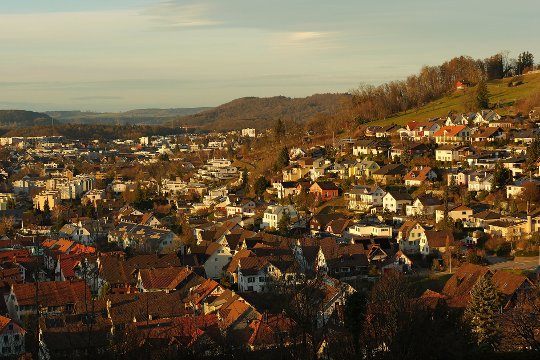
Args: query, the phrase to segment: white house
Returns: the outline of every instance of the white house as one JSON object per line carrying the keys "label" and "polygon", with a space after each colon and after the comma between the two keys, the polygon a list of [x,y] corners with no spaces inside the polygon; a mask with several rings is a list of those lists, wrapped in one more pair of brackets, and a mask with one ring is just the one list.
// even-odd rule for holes
{"label": "white house", "polygon": [[387,211],[395,213],[399,213],[405,210],[406,205],[412,205],[412,197],[408,193],[404,192],[388,191],[383,197],[383,209]]}
{"label": "white house", "polygon": [[399,245],[399,249],[407,253],[418,253],[420,249],[420,242],[426,230],[421,224],[416,221],[408,220],[402,225],[398,231],[398,234],[396,239]]}
{"label": "white house", "polygon": [[290,205],[283,206],[281,205],[269,205],[263,215],[261,226],[260,224],[261,229],[268,228],[278,229],[278,224],[285,214],[288,214],[292,222],[298,219],[298,214],[294,206]]}
{"label": "white house", "polygon": [[348,228],[347,233],[353,236],[366,236],[385,237],[392,238],[392,227],[388,225],[382,224],[354,224]]}
{"label": "white house", "polygon": [[486,172],[474,172],[468,175],[468,191],[483,191],[490,192],[492,189],[493,174]]}
{"label": "white house", "polygon": [[252,214],[256,206],[255,202],[249,199],[237,199],[237,200],[233,202],[226,206],[226,212],[227,216],[234,216],[246,214]]}
{"label": "white house", "polygon": [[204,263],[204,267],[205,271],[207,277],[213,279],[220,279],[222,276],[224,267],[227,266],[232,259],[233,254],[227,243],[219,243],[215,242],[210,244],[207,248],[205,253],[208,257]]}
{"label": "white house", "polygon": [[249,257],[240,258],[238,268],[238,288],[240,292],[256,292],[258,293],[268,291],[271,281],[279,277],[280,273],[278,269],[271,264],[267,259],[262,257],[253,256]]}
{"label": "white house", "polygon": [[355,186],[348,191],[344,195],[345,199],[348,203],[348,208],[352,210],[366,210],[372,207],[377,207],[383,205],[383,198],[385,194],[384,190],[380,187],[376,185],[371,186]]}
{"label": "white house", "polygon": [[0,356],[6,358],[17,357],[25,352],[25,338],[26,332],[24,329],[11,319],[0,315],[0,347],[1,351]]}

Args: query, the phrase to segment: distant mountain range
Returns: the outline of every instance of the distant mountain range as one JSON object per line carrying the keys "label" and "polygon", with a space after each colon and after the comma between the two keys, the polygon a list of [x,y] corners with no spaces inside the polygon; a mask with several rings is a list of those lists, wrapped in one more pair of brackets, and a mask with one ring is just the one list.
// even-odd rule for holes
{"label": "distant mountain range", "polygon": [[264,129],[272,127],[277,119],[291,119],[301,122],[318,113],[335,114],[340,110],[342,101],[347,99],[350,95],[342,94],[317,94],[303,98],[291,98],[280,96],[266,98],[250,97],[240,98],[211,109],[177,119],[175,125],[199,127],[203,130],[235,130],[248,127],[259,129]]}
{"label": "distant mountain range", "polygon": [[174,119],[191,115],[210,109],[209,107],[199,107],[197,108],[182,108],[160,109],[138,109],[115,113],[88,112],[76,111],[47,111],[46,114],[63,123],[80,124],[85,124],[134,125],[154,125],[165,124]]}
{"label": "distant mountain range", "polygon": [[0,110],[0,126],[4,127],[8,127],[21,126],[25,127],[37,125],[44,125],[51,124],[52,120],[50,116],[44,113],[22,110]]}
{"label": "distant mountain range", "polygon": [[189,126],[203,130],[233,130],[250,127],[260,130],[272,127],[277,119],[292,120],[302,122],[319,113],[324,113],[330,115],[337,113],[341,107],[342,101],[347,99],[351,95],[339,94],[317,94],[303,98],[291,98],[280,96],[264,98],[252,97],[240,98],[214,108],[207,107],[191,108],[149,109],[139,109],[115,113],[80,111],[48,111],[43,113],[21,110],[0,110],[0,126],[6,128],[50,125],[53,118],[55,124],[78,124],[137,125]]}

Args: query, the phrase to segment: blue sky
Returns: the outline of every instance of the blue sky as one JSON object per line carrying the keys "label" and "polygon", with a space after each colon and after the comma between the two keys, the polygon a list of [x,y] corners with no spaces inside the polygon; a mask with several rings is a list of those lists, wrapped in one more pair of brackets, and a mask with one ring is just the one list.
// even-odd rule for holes
{"label": "blue sky", "polygon": [[425,0],[308,0],[198,0],[1,0],[0,5],[0,108],[19,108],[35,110],[78,110],[117,111],[135,108],[215,106],[241,96],[306,96],[314,93],[345,92],[363,83],[378,84],[388,80],[401,79],[427,65],[436,65],[454,56],[463,55],[483,58],[502,50],[508,50],[513,57],[527,49],[540,59],[537,22],[540,14],[538,0],[522,0],[517,5],[501,0],[461,0],[447,1]]}

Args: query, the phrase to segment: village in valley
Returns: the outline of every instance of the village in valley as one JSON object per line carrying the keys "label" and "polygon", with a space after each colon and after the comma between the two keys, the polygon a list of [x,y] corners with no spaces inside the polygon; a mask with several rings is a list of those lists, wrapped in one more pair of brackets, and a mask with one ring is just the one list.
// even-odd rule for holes
{"label": "village in valley", "polygon": [[[1,166],[0,223],[1,355],[16,357],[31,353],[45,359],[95,356],[117,358],[156,358],[230,358],[298,358],[341,359],[364,348],[374,358],[391,350],[396,358],[406,358],[399,350],[408,346],[418,353],[430,331],[441,336],[432,346],[445,348],[444,339],[457,331],[450,321],[480,311],[498,332],[496,337],[471,318],[473,332],[455,335],[456,349],[476,341],[507,353],[540,349],[538,296],[540,249],[540,109],[517,115],[501,115],[495,107],[402,123],[360,124],[350,130],[322,134],[312,130],[291,128],[279,118],[272,129],[201,132],[193,131],[132,139],[70,138],[66,136],[17,136],[0,138]],[[455,92],[467,85],[457,82]]]}

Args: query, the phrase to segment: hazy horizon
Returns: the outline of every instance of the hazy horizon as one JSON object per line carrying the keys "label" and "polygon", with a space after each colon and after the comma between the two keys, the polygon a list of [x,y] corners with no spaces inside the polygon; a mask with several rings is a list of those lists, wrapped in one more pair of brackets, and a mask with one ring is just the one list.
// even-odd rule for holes
{"label": "hazy horizon", "polygon": [[455,56],[468,55],[474,58],[484,58],[506,49],[515,57],[524,50],[540,56],[540,46],[533,33],[540,9],[534,0],[521,1],[519,8],[498,0],[440,2],[427,0],[363,2],[347,0],[331,3],[319,0],[277,1],[264,3],[242,0],[219,1],[155,0],[59,0],[51,3],[38,0],[8,1],[0,2],[0,37],[4,51],[0,60],[0,108],[42,111],[124,111],[133,109],[213,107],[240,97],[250,96],[265,97],[278,96],[303,97],[318,93],[346,92],[362,83],[378,84],[391,80],[399,80],[419,71],[423,65],[437,65]]}

